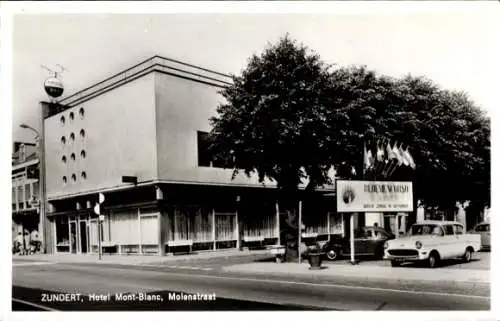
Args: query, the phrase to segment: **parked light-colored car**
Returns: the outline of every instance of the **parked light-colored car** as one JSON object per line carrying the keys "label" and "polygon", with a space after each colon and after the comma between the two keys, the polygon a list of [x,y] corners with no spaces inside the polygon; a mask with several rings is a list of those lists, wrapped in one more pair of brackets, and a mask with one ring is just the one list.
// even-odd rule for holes
{"label": "parked light-colored car", "polygon": [[404,262],[412,261],[416,262],[421,261],[426,261],[429,267],[433,268],[438,266],[440,261],[444,259],[461,258],[466,262],[470,261],[472,257],[472,253],[480,250],[481,244],[480,236],[476,234],[465,234],[463,225],[457,222],[451,221],[436,221],[429,220],[414,224],[413,223],[407,236],[393,240],[387,241],[384,245],[384,259],[390,260],[392,266],[398,266]]}
{"label": "parked light-colored car", "polygon": [[475,234],[479,234],[481,238],[481,248],[490,250],[491,248],[491,240],[490,223],[486,222],[484,222],[475,226],[473,230],[468,233]]}

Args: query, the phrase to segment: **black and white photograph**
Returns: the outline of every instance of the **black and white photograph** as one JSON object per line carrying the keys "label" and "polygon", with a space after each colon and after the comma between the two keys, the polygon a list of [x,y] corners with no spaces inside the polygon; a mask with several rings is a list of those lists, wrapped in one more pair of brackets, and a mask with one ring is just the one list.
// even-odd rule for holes
{"label": "black and white photograph", "polygon": [[493,238],[491,123],[498,101],[498,2],[432,4],[359,2],[345,3],[280,3],[242,6],[236,3],[207,5],[199,12],[193,3],[179,11],[164,2],[163,11],[131,9],[108,10],[102,2],[80,11],[70,3],[4,4],[2,42],[12,47],[2,48],[2,109],[10,110],[3,118],[5,174],[5,203],[11,194],[11,215],[3,214],[5,253],[3,259],[6,320],[21,312],[80,312],[305,311],[354,312],[417,311],[482,313],[483,320],[493,320]]}

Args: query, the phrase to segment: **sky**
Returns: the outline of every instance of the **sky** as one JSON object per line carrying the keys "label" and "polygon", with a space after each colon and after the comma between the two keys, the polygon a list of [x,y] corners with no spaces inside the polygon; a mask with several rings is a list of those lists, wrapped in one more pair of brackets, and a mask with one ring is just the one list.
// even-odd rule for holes
{"label": "sky", "polygon": [[494,15],[484,11],[460,12],[425,12],[409,11],[397,14],[381,11],[375,14],[362,11],[358,13],[339,13],[333,9],[329,12],[304,13],[230,14],[117,14],[109,13],[77,14],[17,14],[13,16],[12,50],[12,140],[33,141],[34,134],[18,127],[22,122],[38,128],[38,101],[46,99],[42,83],[49,74],[41,65],[53,67],[58,63],[67,69],[62,75],[66,95],[73,93],[154,55],[169,57],[225,73],[238,73],[245,67],[247,60],[252,54],[261,52],[269,43],[275,42],[286,33],[318,53],[324,61],[344,66],[353,64],[364,65],[386,75],[401,76],[409,73],[428,77],[444,88],[463,90],[469,93],[471,98],[486,111],[492,110],[498,101],[492,80],[496,61],[498,30]]}

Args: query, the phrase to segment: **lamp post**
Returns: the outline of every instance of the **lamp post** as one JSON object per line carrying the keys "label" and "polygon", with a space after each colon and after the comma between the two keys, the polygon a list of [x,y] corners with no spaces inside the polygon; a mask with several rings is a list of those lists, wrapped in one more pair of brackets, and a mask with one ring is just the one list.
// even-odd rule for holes
{"label": "lamp post", "polygon": [[39,131],[30,126],[26,124],[20,124],[20,128],[31,130],[36,134],[35,138],[37,147],[37,151],[39,162],[38,169],[39,167],[39,197],[40,201],[39,206],[39,232],[41,243],[42,241],[41,249],[43,253],[46,253],[46,248],[45,217],[46,208],[45,185],[45,169],[44,150],[43,138]]}

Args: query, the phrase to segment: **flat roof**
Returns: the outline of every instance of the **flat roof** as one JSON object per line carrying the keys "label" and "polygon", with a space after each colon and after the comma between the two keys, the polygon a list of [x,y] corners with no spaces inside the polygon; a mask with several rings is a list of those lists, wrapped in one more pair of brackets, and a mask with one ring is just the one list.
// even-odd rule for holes
{"label": "flat roof", "polygon": [[222,88],[232,84],[232,76],[227,74],[196,66],[176,60],[155,55],[135,65],[109,77],[97,83],[70,95],[60,99],[54,104],[56,108],[52,108],[46,118],[53,116],[67,109],[78,105],[134,80],[142,77],[152,72],[158,72],[185,79],[203,83],[213,86]]}

